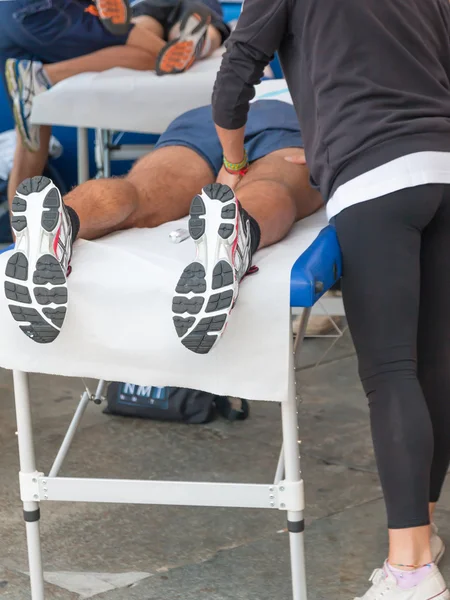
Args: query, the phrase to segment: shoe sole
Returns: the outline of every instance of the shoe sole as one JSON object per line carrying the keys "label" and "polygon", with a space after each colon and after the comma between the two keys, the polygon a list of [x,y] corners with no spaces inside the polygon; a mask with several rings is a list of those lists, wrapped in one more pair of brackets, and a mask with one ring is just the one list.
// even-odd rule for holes
{"label": "shoe sole", "polygon": [[103,25],[108,31],[114,35],[119,36],[125,35],[129,30],[131,15],[131,11],[129,3],[127,0],[116,0],[115,3],[116,10],[111,14],[101,10],[100,4],[96,2],[96,7]]}
{"label": "shoe sole", "polygon": [[188,70],[194,63],[201,51],[197,48],[203,48],[204,41],[207,33],[207,28],[211,20],[209,13],[201,14],[200,11],[186,16],[181,23],[181,32],[186,29],[191,32],[184,37],[182,33],[180,37],[167,44],[161,51],[158,57],[155,69],[157,75],[179,74]]}
{"label": "shoe sole", "polygon": [[44,344],[53,342],[59,334],[66,315],[68,299],[66,276],[55,254],[53,241],[61,224],[62,201],[59,191],[47,177],[35,177],[26,180],[19,186],[12,204],[12,218],[11,222],[16,238],[15,251],[6,263],[4,291],[12,317],[20,324],[20,329],[35,342]]}
{"label": "shoe sole", "polygon": [[219,184],[212,184],[205,187],[202,192],[193,199],[190,210],[189,232],[196,245],[196,260],[185,268],[178,282],[172,304],[173,322],[181,342],[187,349],[199,354],[207,354],[218,341],[224,332],[238,292],[238,283],[232,262],[232,258],[238,234],[239,211],[235,195],[229,187]]}
{"label": "shoe sole", "polygon": [[40,148],[33,145],[28,137],[27,132],[21,110],[20,99],[19,94],[20,92],[16,75],[15,65],[16,63],[14,59],[7,59],[5,69],[5,74],[8,91],[12,101],[13,107],[13,114],[15,123],[25,148],[31,152],[37,152]]}

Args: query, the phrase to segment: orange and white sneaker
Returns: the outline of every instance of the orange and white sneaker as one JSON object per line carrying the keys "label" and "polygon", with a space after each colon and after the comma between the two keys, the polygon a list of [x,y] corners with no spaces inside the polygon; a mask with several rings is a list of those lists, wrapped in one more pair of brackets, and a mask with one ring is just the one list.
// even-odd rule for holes
{"label": "orange and white sneaker", "polygon": [[207,7],[199,3],[195,3],[184,16],[180,25],[180,33],[179,37],[168,43],[161,51],[158,57],[156,65],[156,71],[157,75],[179,74],[184,72],[190,68],[196,60],[200,58],[206,42],[208,26],[211,24],[211,14]]}
{"label": "orange and white sneaker", "polygon": [[97,9],[99,17],[104,27],[111,33],[118,36],[126,35],[129,30],[129,28],[131,17],[131,8],[128,0],[95,0],[95,5]]}
{"label": "orange and white sneaker", "polygon": [[225,330],[227,322],[238,296],[240,283],[246,275],[257,271],[257,267],[252,267],[252,237],[249,217],[236,198],[234,193],[228,186],[215,183],[207,186],[192,201],[190,211],[189,232],[196,245],[196,260],[185,268],[178,282],[172,304],[173,322],[180,341],[187,349],[199,354],[207,354],[220,339]]}
{"label": "orange and white sneaker", "polygon": [[4,291],[12,317],[19,325],[21,330],[33,341],[43,344],[53,342],[59,334],[65,318],[68,300],[67,277],[70,272],[70,262],[72,251],[72,223],[59,191],[50,179],[42,176],[27,179],[19,185],[12,204],[12,227],[16,238],[14,251],[7,263],[5,272]]}

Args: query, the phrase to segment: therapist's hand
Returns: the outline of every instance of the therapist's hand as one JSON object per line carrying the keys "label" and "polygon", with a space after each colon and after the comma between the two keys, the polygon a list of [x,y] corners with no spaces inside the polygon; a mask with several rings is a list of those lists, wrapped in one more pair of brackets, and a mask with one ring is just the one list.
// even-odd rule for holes
{"label": "therapist's hand", "polygon": [[239,175],[234,175],[227,172],[224,167],[222,167],[217,177],[216,182],[224,185],[228,185],[232,190],[235,190],[242,177],[238,174]]}

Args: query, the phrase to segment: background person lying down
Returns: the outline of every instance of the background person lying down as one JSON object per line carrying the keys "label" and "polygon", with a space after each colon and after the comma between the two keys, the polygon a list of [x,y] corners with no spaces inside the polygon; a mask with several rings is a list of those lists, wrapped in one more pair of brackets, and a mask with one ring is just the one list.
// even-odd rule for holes
{"label": "background person lying down", "polygon": [[[11,202],[18,185],[23,179],[41,174],[48,159],[48,149],[51,132],[51,127],[31,125],[31,116],[34,98],[60,82],[79,73],[104,71],[116,67],[121,67],[144,71],[155,70],[161,75],[182,73],[198,59],[206,57],[218,48],[228,36],[229,30],[224,22],[220,3],[216,0],[144,0],[136,5],[133,20],[112,33],[109,20],[100,18],[94,5],[88,0],[49,0],[43,3],[39,0],[1,0],[0,5],[0,74],[7,83],[17,129],[20,134],[9,185],[8,195]],[[97,4],[101,12],[103,5],[123,0],[100,0]]]}
{"label": "background person lying down", "polygon": [[[26,180],[19,186],[12,205],[12,223],[17,238],[15,251],[7,262],[5,290],[12,316],[26,335],[38,343],[50,343],[57,337],[63,325],[68,301],[68,278],[73,242],[79,237],[92,240],[116,231],[137,227],[150,228],[190,215],[189,231],[196,245],[196,258],[181,274],[173,300],[173,321],[181,343],[191,351],[202,354],[209,352],[221,336],[237,297],[241,279],[252,271],[252,259],[257,250],[283,240],[295,222],[315,212],[322,204],[321,195],[310,187],[308,170],[304,162],[303,141],[292,105],[272,97],[252,103],[245,141],[250,167],[236,187],[236,195],[228,186],[215,183],[219,173],[223,172],[221,147],[214,127],[211,106],[193,110],[176,119],[159,139],[155,150],[138,161],[126,177],[88,181],[76,188],[63,199],[51,181],[42,177]],[[50,249],[43,254],[33,244],[38,244],[42,235],[46,241],[42,247]],[[33,308],[29,308],[29,299],[37,300]],[[77,269],[75,248],[73,267]]]}

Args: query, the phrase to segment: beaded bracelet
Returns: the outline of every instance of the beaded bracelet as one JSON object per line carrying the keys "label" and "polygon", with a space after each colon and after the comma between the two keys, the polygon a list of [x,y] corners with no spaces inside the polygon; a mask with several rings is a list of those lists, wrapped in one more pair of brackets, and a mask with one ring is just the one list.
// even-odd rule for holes
{"label": "beaded bracelet", "polygon": [[246,150],[244,150],[244,157],[242,161],[238,163],[232,163],[225,158],[225,155],[223,158],[223,164],[226,171],[231,174],[236,174],[236,175],[240,174],[242,175],[246,173],[248,169],[248,156]]}

